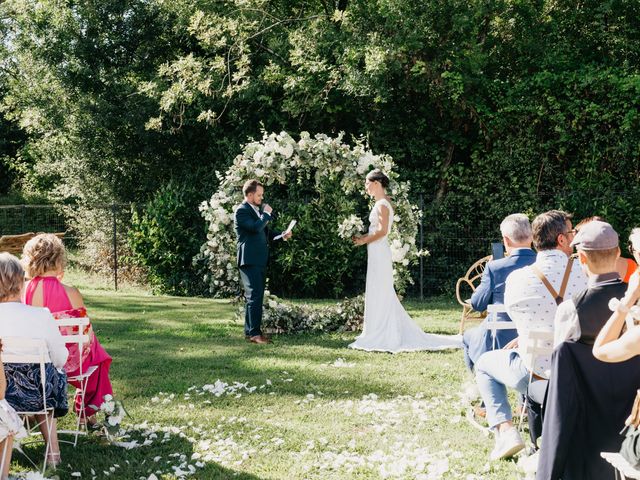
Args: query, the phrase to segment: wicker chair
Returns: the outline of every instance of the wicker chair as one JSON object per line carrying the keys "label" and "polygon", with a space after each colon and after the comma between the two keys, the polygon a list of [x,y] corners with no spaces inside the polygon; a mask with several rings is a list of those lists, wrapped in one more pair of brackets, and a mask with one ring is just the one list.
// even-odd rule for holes
{"label": "wicker chair", "polygon": [[459,332],[461,335],[464,331],[465,323],[470,320],[479,321],[486,317],[486,312],[475,312],[468,300],[462,298],[461,287],[466,286],[470,288],[472,293],[475,291],[484,271],[486,265],[493,257],[489,255],[478,260],[468,269],[465,275],[457,280],[456,287],[456,294],[457,300],[463,308]]}

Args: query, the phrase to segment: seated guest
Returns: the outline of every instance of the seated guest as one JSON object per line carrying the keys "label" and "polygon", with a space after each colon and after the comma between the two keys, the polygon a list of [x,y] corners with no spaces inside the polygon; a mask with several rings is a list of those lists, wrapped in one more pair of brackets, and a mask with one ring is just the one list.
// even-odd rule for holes
{"label": "seated guest", "polygon": [[[72,316],[76,316],[72,311],[84,308],[83,297],[76,288],[61,283],[66,263],[66,253],[62,241],[53,234],[41,234],[28,241],[24,247],[22,261],[28,276],[31,280],[27,284],[24,300],[26,304],[48,308],[55,316],[63,312],[70,312]],[[113,391],[109,377],[109,370],[112,359],[100,344],[92,330],[90,336],[90,343],[83,351],[83,371],[93,366],[99,367],[87,380],[84,403],[85,407],[84,412],[80,412],[81,404],[80,395],[76,395],[75,404],[75,411],[90,424],[95,424],[95,410],[92,406],[99,407],[104,401],[104,395],[112,395]],[[67,375],[72,378],[79,373],[77,364],[67,365]],[[77,382],[71,381],[72,385],[79,387]]]}
{"label": "seated guest", "polygon": [[[634,259],[628,258],[618,257],[616,261],[616,270],[624,283],[628,283],[631,276],[636,270],[638,265]],[[576,227],[576,231],[580,231],[581,227],[587,224],[592,221],[597,221],[606,222],[605,218],[598,216],[594,216],[583,219]],[[585,265],[584,263],[581,259],[581,264]],[[630,250],[630,253],[633,257],[633,254]]]}
{"label": "seated guest", "polygon": [[[631,278],[628,288],[617,309],[609,318],[594,342],[593,355],[598,359],[604,362],[623,362],[640,354],[640,325],[631,326],[622,334],[626,318],[630,308],[636,305],[640,297],[640,273],[636,272]],[[630,250],[636,260],[640,262],[640,228],[634,228],[630,236]]]}
{"label": "seated guest", "polygon": [[[22,304],[20,299],[24,284],[24,271],[18,259],[7,253],[0,253],[0,337],[21,337],[45,340],[51,362],[46,367],[47,392],[46,405],[54,409],[54,419],[48,418],[48,415],[35,415],[44,439],[49,444],[49,452],[46,460],[48,465],[54,467],[60,462],[60,452],[58,443],[56,417],[65,415],[68,411],[66,374],[60,372],[67,359],[68,353],[61,335],[51,314],[47,309],[34,307]],[[41,410],[43,405],[39,364],[5,364],[4,368],[7,384],[5,399],[14,410],[26,412]],[[52,427],[50,436],[46,426],[47,420]]]}
{"label": "seated guest", "polygon": [[[514,214],[506,217],[500,225],[500,229],[507,257],[488,262],[482,276],[481,283],[473,294],[470,301],[474,310],[481,312],[486,310],[489,304],[503,304],[505,282],[508,275],[515,270],[531,264],[535,261],[536,253],[531,249],[532,237],[531,225],[526,215],[520,214]],[[491,333],[484,323],[479,326],[465,331],[463,337],[463,350],[465,362],[470,371],[473,372],[475,363],[482,354],[493,349],[494,342]],[[517,336],[515,329],[507,330],[496,330],[495,348],[502,348]],[[500,313],[496,315],[498,321],[512,322],[507,313]]]}
{"label": "seated guest", "polygon": [[578,341],[592,345],[610,312],[608,302],[613,298],[621,298],[625,293],[627,286],[621,279],[617,270],[617,263],[620,253],[618,235],[608,223],[595,220],[589,222],[580,229],[572,243],[577,249],[580,263],[585,266],[588,277],[588,288],[563,303],[559,306],[555,319],[554,342],[555,346],[565,341]]}
{"label": "seated guest", "polygon": [[[0,357],[0,451],[2,451],[4,456],[0,456],[0,461],[5,465],[0,475],[1,480],[7,480],[9,472],[13,445],[13,440],[24,438],[26,434],[22,421],[14,410],[7,402],[5,398],[6,388],[7,385],[2,360]],[[2,348],[0,341],[0,353]]]}
{"label": "seated guest", "polygon": [[535,264],[515,271],[508,276],[506,281],[504,302],[510,317],[517,327],[518,339],[504,349],[485,353],[478,360],[475,367],[477,384],[486,407],[487,422],[496,435],[496,444],[489,458],[496,459],[511,457],[525,446],[512,421],[512,414],[507,395],[507,386],[523,394],[527,393],[530,371],[537,378],[547,378],[551,357],[539,357],[534,365],[530,356],[524,354],[529,341],[528,332],[532,330],[553,330],[555,312],[559,303],[586,287],[586,278],[578,263],[571,260],[573,249],[570,245],[574,235],[570,216],[565,212],[553,210],[537,216],[532,225],[534,246],[538,252]]}
{"label": "seated guest", "polygon": [[607,364],[596,359],[592,354],[592,346],[610,312],[609,303],[612,298],[620,298],[625,294],[626,286],[621,280],[616,269],[616,261],[619,255],[618,235],[607,222],[593,221],[581,228],[572,243],[589,271],[589,287],[558,307],[556,318],[556,341],[560,343],[553,356],[543,429],[544,433],[537,474],[537,480],[573,479],[592,480],[615,480],[615,471],[599,454],[604,451],[619,451],[622,441],[620,432],[631,409],[640,380],[640,358],[617,364]]}

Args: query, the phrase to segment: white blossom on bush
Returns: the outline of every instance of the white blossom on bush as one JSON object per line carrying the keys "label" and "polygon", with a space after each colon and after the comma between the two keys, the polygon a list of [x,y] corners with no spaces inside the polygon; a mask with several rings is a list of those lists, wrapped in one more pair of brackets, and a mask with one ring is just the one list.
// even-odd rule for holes
{"label": "white blossom on bush", "polygon": [[[364,317],[364,296],[359,296],[339,302],[334,305],[321,307],[280,302],[276,296],[265,291],[265,307],[263,315],[263,329],[269,333],[297,333],[304,332],[357,331],[361,329]],[[244,307],[238,310],[239,317],[244,318]]]}
{"label": "white blossom on bush", "polygon": [[[248,143],[241,154],[237,156],[229,169],[223,174],[216,172],[220,182],[219,187],[210,200],[202,203],[199,208],[208,225],[207,241],[202,245],[200,254],[194,258],[194,263],[205,262],[207,266],[205,281],[209,284],[211,292],[218,296],[235,295],[239,289],[239,273],[236,267],[236,240],[233,228],[233,214],[242,201],[241,186],[248,178],[256,178],[266,186],[277,184],[285,184],[296,175],[299,179],[303,174],[317,181],[328,178],[338,183],[346,196],[360,201],[369,200],[364,191],[364,176],[371,168],[380,168],[390,179],[390,189],[396,214],[390,238],[392,245],[398,245],[394,255],[396,289],[401,293],[411,281],[409,266],[419,256],[415,240],[418,228],[418,208],[409,202],[409,183],[399,181],[392,158],[387,155],[374,155],[361,140],[352,147],[343,142],[343,133],[334,138],[320,133],[312,137],[308,132],[301,132],[298,142],[285,132],[265,134],[261,140]],[[336,219],[336,235],[346,235],[343,225],[344,219]]]}

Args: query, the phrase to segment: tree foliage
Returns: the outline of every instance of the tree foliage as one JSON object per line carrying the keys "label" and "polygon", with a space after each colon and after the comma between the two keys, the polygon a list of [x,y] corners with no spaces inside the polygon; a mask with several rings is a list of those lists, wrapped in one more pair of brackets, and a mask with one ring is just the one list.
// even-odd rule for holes
{"label": "tree foliage", "polygon": [[[476,222],[492,230],[505,212],[573,204],[575,198],[592,198],[588,192],[636,191],[639,173],[640,27],[635,0],[586,0],[578,3],[565,0],[431,0],[420,2],[405,0],[232,0],[172,0],[79,2],[56,0],[6,0],[0,6],[6,37],[2,61],[6,88],[3,98],[5,117],[28,135],[23,147],[9,157],[27,167],[20,181],[32,190],[45,193],[53,200],[90,202],[95,200],[146,201],[171,181],[174,185],[205,177],[212,186],[201,193],[204,200],[216,185],[215,170],[225,170],[247,141],[260,136],[260,131],[306,131],[365,136],[374,151],[391,154],[416,192],[423,192],[436,229],[428,229],[430,239],[461,236]],[[605,202],[575,203],[582,214],[610,212],[612,221],[626,225],[631,221]],[[436,262],[439,250],[427,244]]]}

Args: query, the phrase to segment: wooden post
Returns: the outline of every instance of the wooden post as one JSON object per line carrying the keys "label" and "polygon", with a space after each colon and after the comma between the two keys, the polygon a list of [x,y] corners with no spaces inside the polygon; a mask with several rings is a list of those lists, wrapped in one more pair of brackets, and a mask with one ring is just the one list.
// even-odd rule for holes
{"label": "wooden post", "polygon": [[[420,221],[419,225],[420,237],[420,251],[424,250],[424,236],[423,227],[424,205],[424,198],[422,192],[420,195]],[[422,254],[419,259],[420,265],[420,301],[424,300],[424,257]]]}
{"label": "wooden post", "polygon": [[114,282],[115,290],[118,291],[118,263],[117,240],[117,206],[114,202],[112,205],[113,230],[113,250],[114,272]]}

